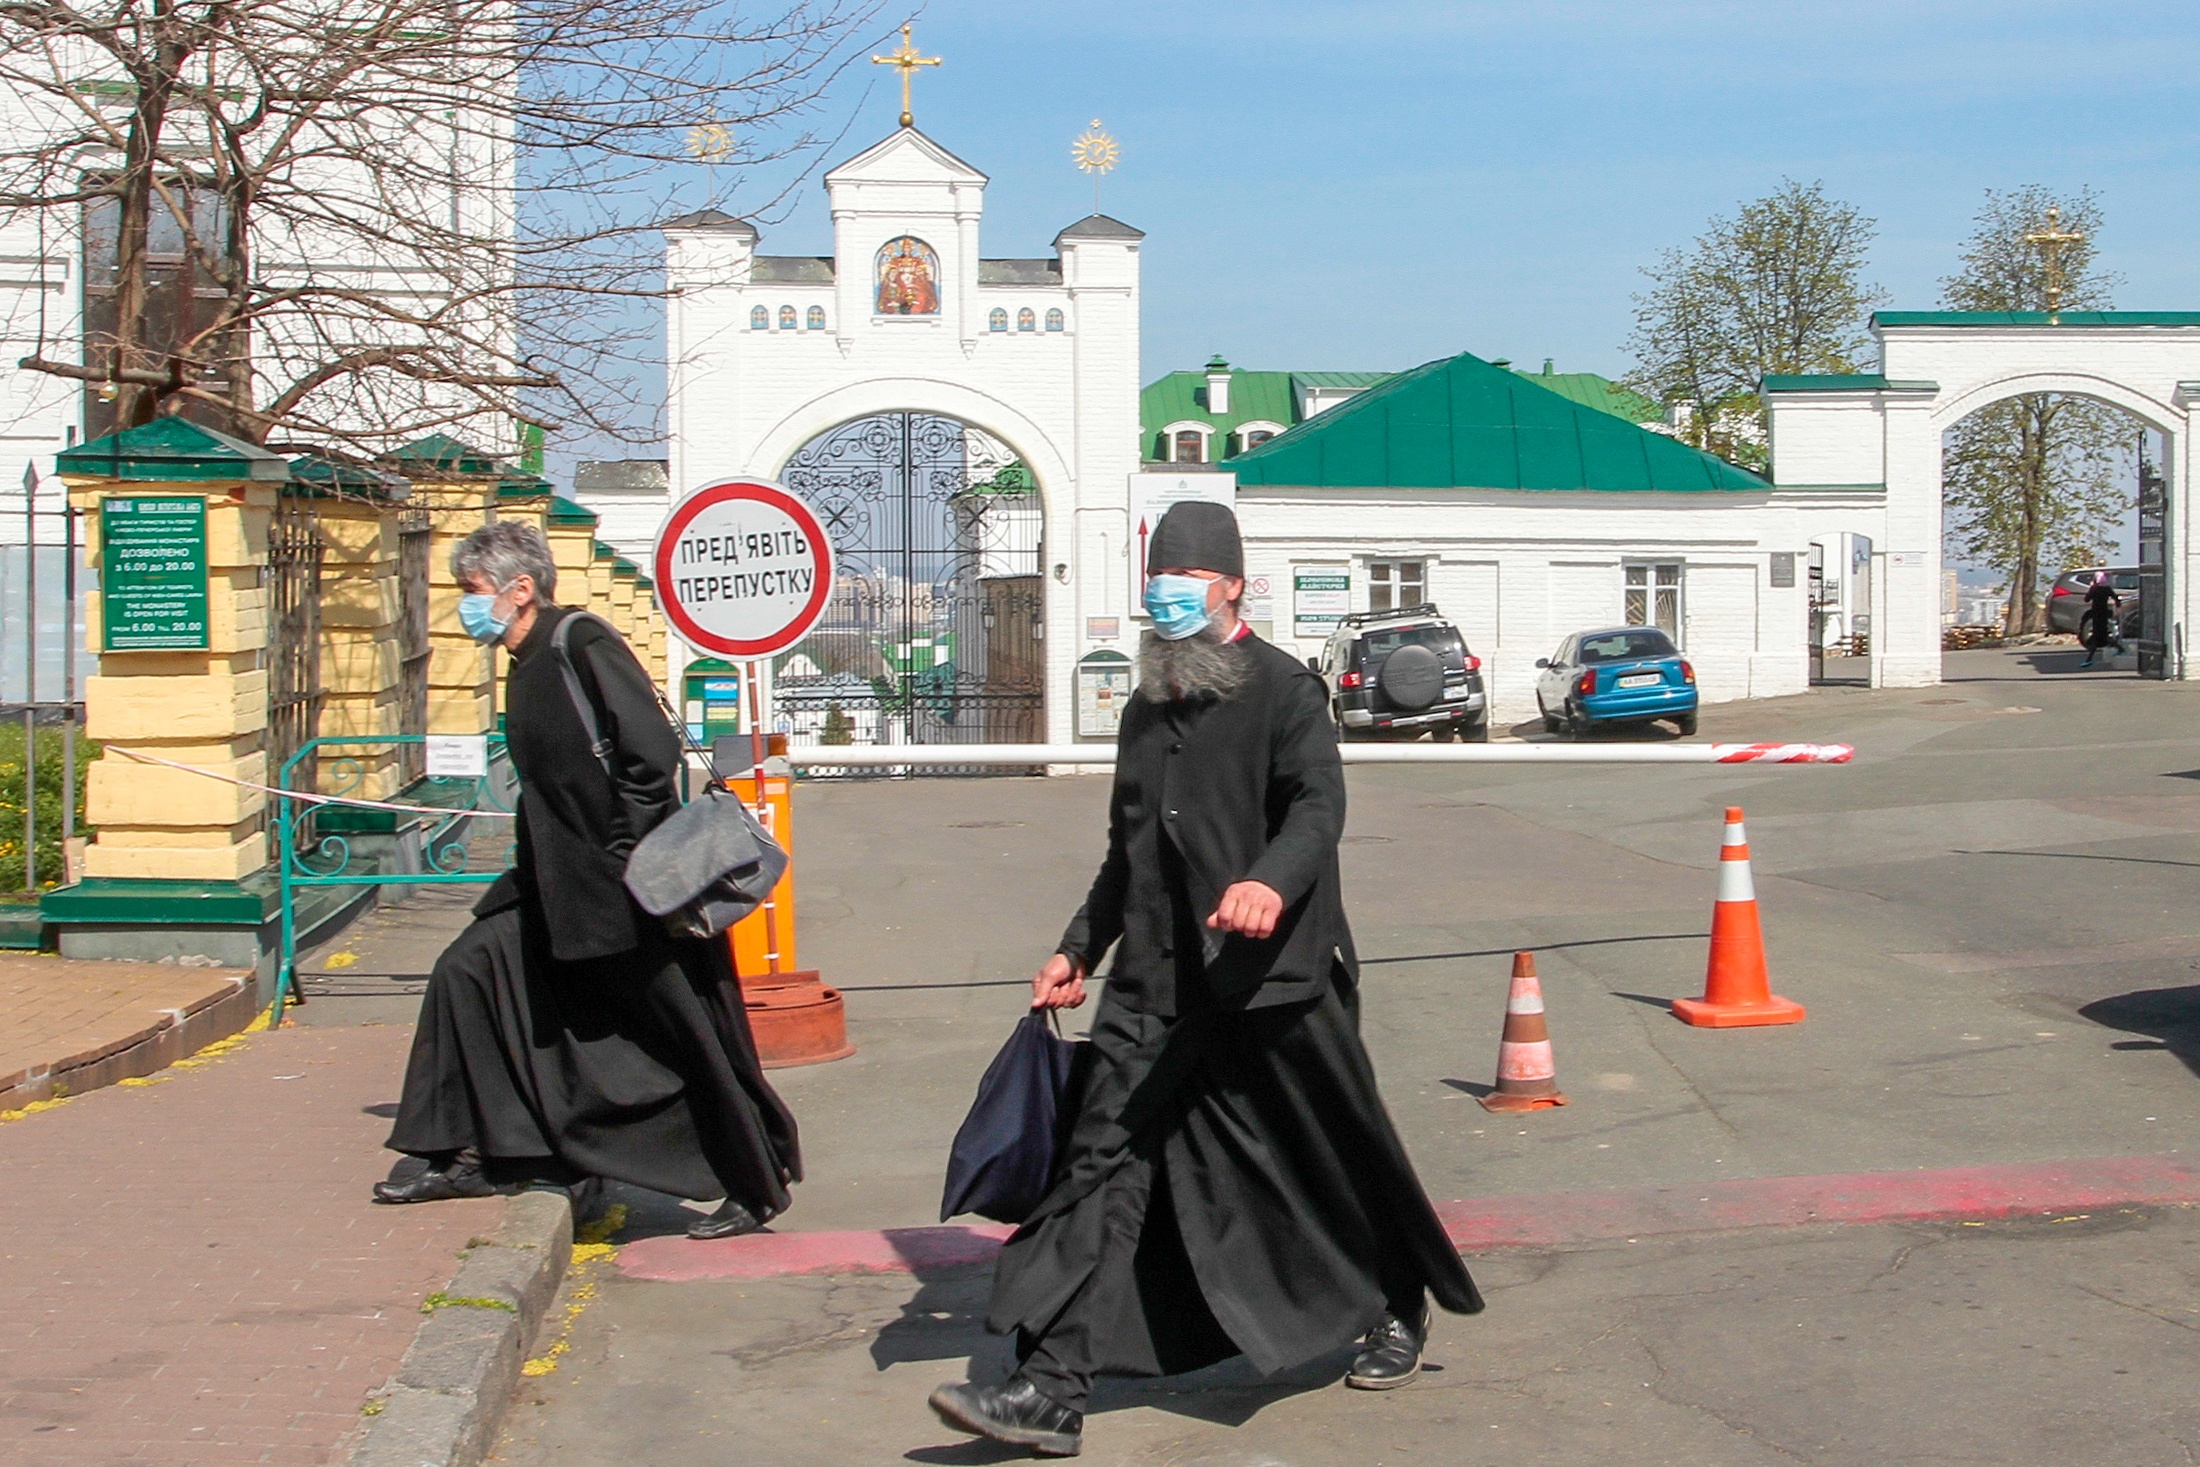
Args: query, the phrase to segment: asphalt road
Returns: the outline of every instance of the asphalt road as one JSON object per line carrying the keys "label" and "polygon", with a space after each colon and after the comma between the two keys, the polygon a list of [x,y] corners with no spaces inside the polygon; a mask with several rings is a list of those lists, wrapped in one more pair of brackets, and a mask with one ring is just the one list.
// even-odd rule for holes
{"label": "asphalt road", "polygon": [[[1352,774],[1345,892],[1364,960],[1365,1036],[1407,1145],[1436,1199],[2074,1158],[2186,1154],[2200,1118],[2200,917],[2189,898],[2200,863],[2200,688],[2073,672],[2076,652],[1957,654],[1942,689],[1874,693],[1857,687],[1706,711],[1704,738],[1841,740],[1859,749],[1850,767],[1357,768]],[[1087,1450],[1093,1460],[1153,1463],[1581,1462],[2191,1462],[2200,1452],[2193,1421],[2195,1217],[2137,1209],[2058,1222],[1759,1230],[1479,1259],[1493,1308],[1438,1331],[1439,1374],[1389,1398],[1335,1389],[1336,1361],[1281,1384],[1222,1377],[1142,1386],[1105,1399]],[[1024,1006],[1024,985],[1080,898],[1102,848],[1102,778],[812,784],[796,806],[802,960],[846,992],[855,1058],[774,1075],[802,1122],[809,1175],[782,1227],[812,1231],[934,1222],[942,1158],[982,1068]],[[922,1410],[922,1395],[972,1351],[984,1277],[657,1284],[605,1277],[558,1371],[532,1381],[501,1458],[529,1462],[990,1462],[989,1448],[954,1446]],[[1664,1002],[1700,991],[1722,810],[1746,809],[1776,990],[1810,1008],[1791,1029],[1712,1032],[1679,1025]],[[1492,1076],[1511,952],[1538,953],[1567,1108],[1500,1120],[1472,1101]],[[631,1198],[642,1231],[678,1222],[672,1203]]]}

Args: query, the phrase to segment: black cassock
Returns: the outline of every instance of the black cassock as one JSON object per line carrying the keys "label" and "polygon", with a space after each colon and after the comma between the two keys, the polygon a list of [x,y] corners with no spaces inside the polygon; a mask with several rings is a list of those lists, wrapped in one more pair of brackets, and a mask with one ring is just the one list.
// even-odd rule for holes
{"label": "black cassock", "polygon": [[422,1156],[473,1148],[493,1163],[524,1172],[539,1162],[695,1199],[735,1198],[760,1216],[783,1211],[801,1171],[795,1122],[763,1076],[724,942],[675,939],[633,903],[620,878],[634,843],[676,808],[680,747],[643,670],[618,636],[596,621],[576,625],[567,645],[612,751],[611,778],[593,754],[549,644],[565,608],[546,607],[513,656],[507,683],[507,742],[521,785],[514,863],[474,909],[475,919],[439,958],[424,997],[390,1148]]}
{"label": "black cassock", "polygon": [[[1345,815],[1345,787],[1322,682],[1294,658],[1248,634],[1236,646],[1253,663],[1249,683],[1226,699],[1133,700],[1121,723],[1107,857],[1060,949],[1090,969],[1121,941],[1092,1029],[1093,1065],[1052,1191],[1001,1254],[987,1324],[998,1333],[1018,1332],[1026,1369],[1048,1393],[1075,1405],[1090,1373],[1175,1374],[1242,1353],[1262,1372],[1277,1371],[1355,1341],[1390,1307],[1418,1312],[1424,1290],[1448,1311],[1478,1312],[1483,1302],[1421,1188],[1384,1107],[1358,1031],[1358,966],[1340,898],[1337,853]],[[1203,924],[1228,885],[1250,878],[1281,894],[1286,912],[1270,939],[1221,936]]]}

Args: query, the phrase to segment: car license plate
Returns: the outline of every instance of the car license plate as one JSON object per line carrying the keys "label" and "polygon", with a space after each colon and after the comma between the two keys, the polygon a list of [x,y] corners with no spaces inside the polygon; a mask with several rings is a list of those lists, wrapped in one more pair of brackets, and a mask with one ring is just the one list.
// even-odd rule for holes
{"label": "car license plate", "polygon": [[1616,685],[1620,688],[1634,688],[1654,685],[1662,681],[1662,675],[1654,672],[1628,675],[1619,678]]}

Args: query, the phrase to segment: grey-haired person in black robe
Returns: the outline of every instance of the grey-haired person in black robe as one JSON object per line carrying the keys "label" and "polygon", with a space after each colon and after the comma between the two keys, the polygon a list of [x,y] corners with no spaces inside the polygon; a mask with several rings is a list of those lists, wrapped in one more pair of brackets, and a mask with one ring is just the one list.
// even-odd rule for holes
{"label": "grey-haired person in black robe", "polygon": [[631,900],[621,878],[634,844],[677,808],[680,746],[646,672],[614,630],[590,617],[573,624],[566,648],[609,750],[610,772],[594,754],[551,640],[570,609],[552,604],[556,571],[539,530],[504,521],[475,532],[454,551],[453,572],[475,598],[470,629],[511,649],[506,701],[508,749],[520,783],[514,862],[474,908],[474,920],[441,955],[427,984],[390,1147],[427,1163],[401,1164],[375,1192],[382,1202],[424,1201],[597,1176],[725,1206],[690,1231],[706,1238],[750,1230],[786,1208],[801,1171],[796,1124],[763,1075],[724,941],[675,938]]}
{"label": "grey-haired person in black robe", "polygon": [[1359,1341],[1347,1383],[1375,1390],[1406,1383],[1418,1371],[1430,1297],[1450,1312],[1478,1312],[1483,1302],[1422,1189],[1389,1118],[1358,1032],[1358,967],[1340,896],[1337,849],[1345,818],[1345,788],[1324,686],[1301,662],[1251,634],[1233,613],[1244,570],[1235,517],[1219,505],[1188,503],[1170,509],[1148,547],[1154,572],[1207,582],[1208,623],[1174,644],[1150,636],[1142,651],[1142,682],[1121,723],[1106,856],[1086,901],[1033,986],[1037,1007],[1081,1004],[1085,977],[1113,946],[1116,954],[1091,1031],[1091,1069],[1049,1194],[1002,1251],[986,1322],[1015,1338],[1019,1365],[1004,1385],[943,1385],[931,1403],[948,1424],[1049,1455],[1076,1454],[1093,1376],[1175,1374],[1239,1355],[1272,1373]]}

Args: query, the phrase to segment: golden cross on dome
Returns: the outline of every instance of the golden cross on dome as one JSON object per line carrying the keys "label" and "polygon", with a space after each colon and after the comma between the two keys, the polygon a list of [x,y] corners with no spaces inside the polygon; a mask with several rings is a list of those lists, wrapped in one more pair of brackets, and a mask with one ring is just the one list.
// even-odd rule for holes
{"label": "golden cross on dome", "polygon": [[2026,242],[2037,246],[2043,258],[2049,324],[2059,324],[2059,312],[2063,293],[2067,284],[2062,265],[2062,252],[2070,246],[2083,243],[2087,236],[2080,230],[2066,230],[2061,226],[2059,206],[2051,206],[2048,211],[2045,226],[2023,236]]}
{"label": "golden cross on dome", "polygon": [[901,27],[902,44],[899,50],[888,55],[874,55],[872,63],[893,66],[900,71],[903,96],[903,106],[899,124],[904,128],[914,126],[911,108],[911,77],[916,68],[926,66],[940,66],[941,57],[922,57],[913,46],[911,24],[906,23]]}

